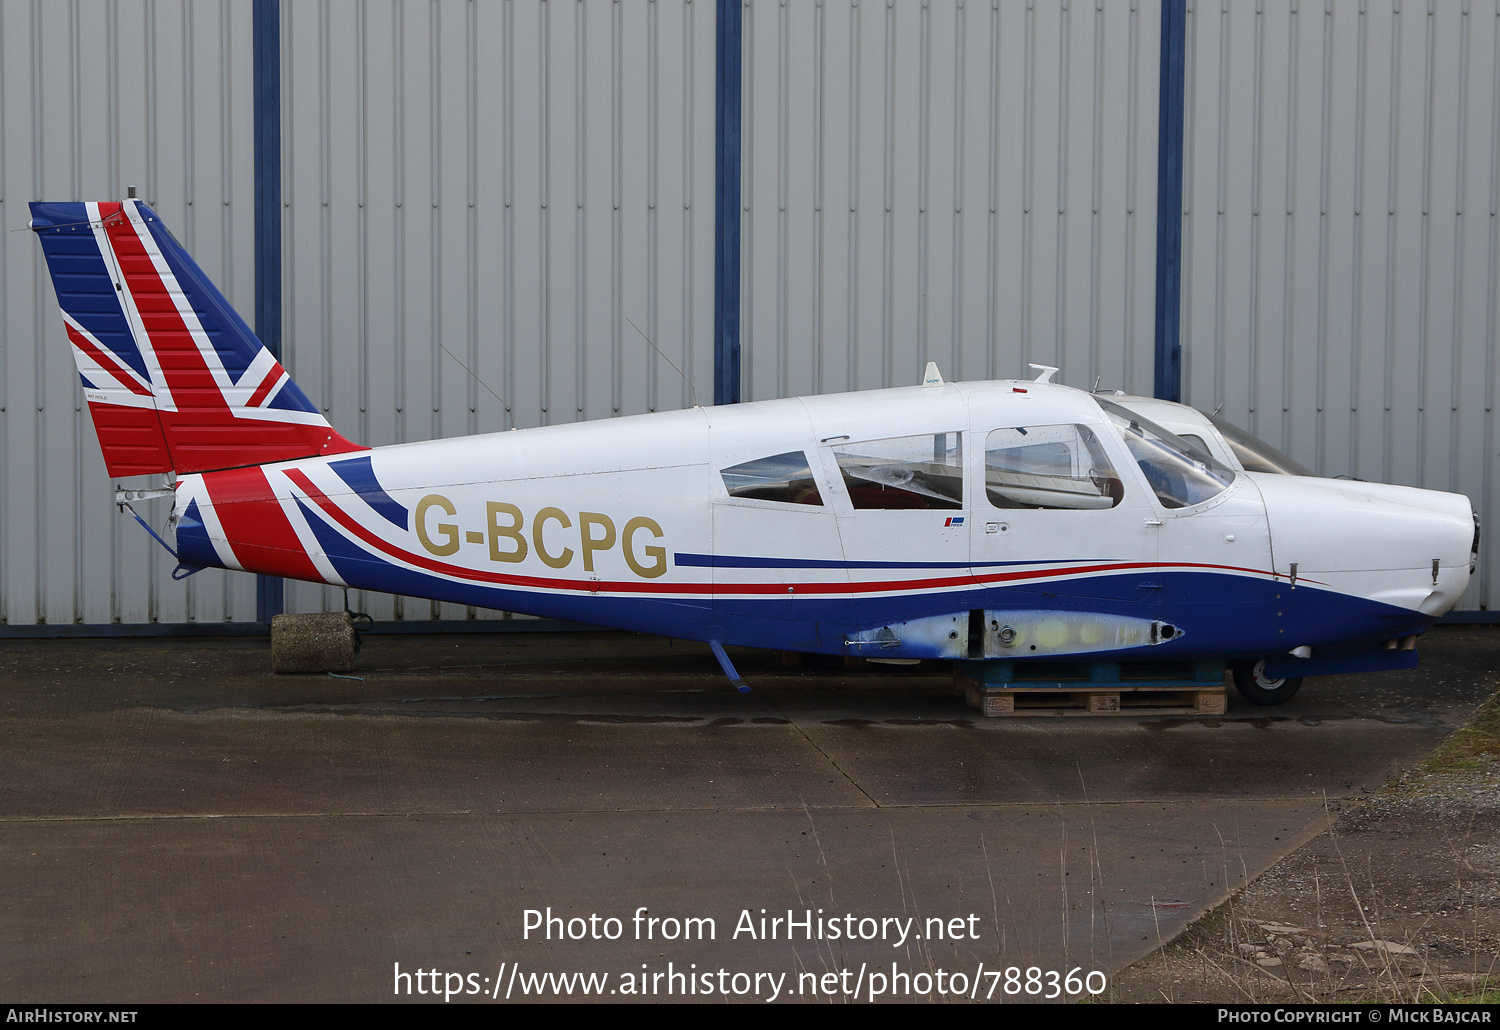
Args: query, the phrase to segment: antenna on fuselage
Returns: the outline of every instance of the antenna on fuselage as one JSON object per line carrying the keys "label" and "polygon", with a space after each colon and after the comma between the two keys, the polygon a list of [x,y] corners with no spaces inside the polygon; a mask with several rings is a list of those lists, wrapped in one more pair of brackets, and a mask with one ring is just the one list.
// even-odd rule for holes
{"label": "antenna on fuselage", "polygon": [[438,341],[439,348],[457,363],[481,386],[501,403],[506,414],[513,414],[510,405],[492,389],[474,372],[461,360]]}
{"label": "antenna on fuselage", "polygon": [[1060,371],[1059,367],[1035,363],[1029,363],[1027,367],[1036,370],[1040,373],[1034,381],[1037,383],[1051,383],[1053,375]]}
{"label": "antenna on fuselage", "polygon": [[944,380],[935,361],[929,361],[926,365],[921,385],[925,387],[938,387],[944,385]]}
{"label": "antenna on fuselage", "polygon": [[653,341],[627,316],[622,316],[651,348],[654,352],[664,360],[676,371],[689,388],[691,401],[694,408],[699,406],[696,400],[696,391],[693,383],[671,359],[655,345]]}

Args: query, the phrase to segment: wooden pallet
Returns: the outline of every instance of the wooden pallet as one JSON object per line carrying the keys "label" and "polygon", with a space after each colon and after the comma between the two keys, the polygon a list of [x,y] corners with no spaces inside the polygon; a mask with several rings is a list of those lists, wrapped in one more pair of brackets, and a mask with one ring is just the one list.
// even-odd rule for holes
{"label": "wooden pallet", "polygon": [[1224,715],[1227,705],[1223,665],[1214,663],[1183,663],[1177,667],[1123,665],[1118,663],[1083,663],[1027,667],[1019,663],[965,663],[955,668],[955,685],[962,688],[969,706],[979,708],[986,717],[1111,715]]}
{"label": "wooden pallet", "polygon": [[981,709],[986,717],[1113,715],[1223,715],[1228,701],[1223,686],[1212,689],[1162,690],[1153,688],[1125,687],[1064,690],[1056,688],[992,688],[982,693],[976,686],[967,690],[969,706]]}

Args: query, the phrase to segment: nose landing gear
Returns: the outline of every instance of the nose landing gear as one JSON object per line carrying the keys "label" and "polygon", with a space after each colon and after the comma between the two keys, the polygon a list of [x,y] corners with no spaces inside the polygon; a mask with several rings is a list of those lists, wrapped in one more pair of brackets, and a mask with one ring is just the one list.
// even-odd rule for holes
{"label": "nose landing gear", "polygon": [[1268,677],[1265,672],[1266,660],[1262,659],[1237,661],[1232,664],[1232,674],[1235,685],[1242,697],[1254,704],[1265,706],[1281,705],[1295,695],[1302,684],[1303,677],[1283,678],[1278,679]]}

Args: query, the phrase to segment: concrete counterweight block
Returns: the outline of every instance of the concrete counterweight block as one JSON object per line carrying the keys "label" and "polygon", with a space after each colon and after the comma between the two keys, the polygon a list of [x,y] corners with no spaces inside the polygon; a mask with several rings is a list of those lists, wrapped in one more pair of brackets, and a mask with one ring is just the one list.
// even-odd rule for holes
{"label": "concrete counterweight block", "polygon": [[304,614],[281,614],[273,617],[271,631],[272,668],[275,674],[346,672],[353,670],[357,647],[356,636],[350,612]]}

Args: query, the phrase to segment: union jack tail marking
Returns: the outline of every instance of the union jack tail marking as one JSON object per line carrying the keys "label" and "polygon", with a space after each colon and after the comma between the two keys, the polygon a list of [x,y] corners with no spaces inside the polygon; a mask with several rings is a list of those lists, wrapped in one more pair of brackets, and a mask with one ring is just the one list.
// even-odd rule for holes
{"label": "union jack tail marking", "polygon": [[40,239],[109,473],[121,476],[171,471],[193,473],[365,449],[337,434],[148,206],[133,199],[122,202],[32,203],[32,227]]}

